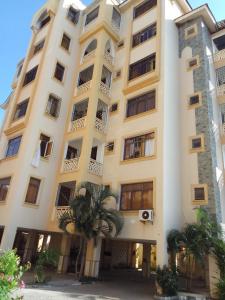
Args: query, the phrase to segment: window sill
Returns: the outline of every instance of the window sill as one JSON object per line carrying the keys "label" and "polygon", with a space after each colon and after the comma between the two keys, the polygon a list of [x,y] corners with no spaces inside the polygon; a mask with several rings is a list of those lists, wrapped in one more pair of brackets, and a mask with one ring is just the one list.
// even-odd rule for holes
{"label": "window sill", "polygon": [[144,41],[134,46],[131,46],[131,50],[135,49],[140,46],[151,40],[153,40],[157,38],[157,34]]}
{"label": "window sill", "polygon": [[204,199],[205,200],[192,200],[192,205],[200,206],[201,205],[208,205],[208,201]]}
{"label": "window sill", "polygon": [[156,154],[155,154],[151,156],[140,157],[136,158],[132,158],[120,161],[120,164],[125,164],[134,163],[136,162],[149,160],[156,159]]}
{"label": "window sill", "polygon": [[203,146],[202,148],[192,149],[191,149],[188,151],[192,154],[193,153],[198,153],[205,152],[205,148]]}
{"label": "window sill", "polygon": [[38,209],[39,208],[39,204],[34,204],[26,202],[25,203],[24,201],[23,206],[30,208],[33,208]]}
{"label": "window sill", "polygon": [[60,117],[59,116],[55,117],[50,114],[46,112],[45,111],[45,116],[54,121],[58,121],[56,120]]}
{"label": "window sill", "polygon": [[16,155],[8,157],[6,157],[0,160],[0,162],[4,162],[12,160],[18,158],[18,152]]}
{"label": "window sill", "polygon": [[154,113],[158,110],[155,108],[150,110],[149,110],[145,112],[140,113],[129,117],[125,117],[124,120],[124,122],[126,122],[137,119],[143,117],[150,115],[153,113]]}

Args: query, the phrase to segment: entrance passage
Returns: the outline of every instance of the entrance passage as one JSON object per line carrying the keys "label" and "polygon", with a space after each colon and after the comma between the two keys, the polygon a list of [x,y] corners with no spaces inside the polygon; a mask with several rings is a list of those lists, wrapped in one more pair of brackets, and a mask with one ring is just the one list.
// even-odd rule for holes
{"label": "entrance passage", "polygon": [[100,277],[107,277],[109,278],[128,275],[129,278],[138,279],[150,278],[151,274],[154,274],[156,269],[156,243],[136,241],[116,240],[103,240],[102,245],[101,257],[100,272]]}

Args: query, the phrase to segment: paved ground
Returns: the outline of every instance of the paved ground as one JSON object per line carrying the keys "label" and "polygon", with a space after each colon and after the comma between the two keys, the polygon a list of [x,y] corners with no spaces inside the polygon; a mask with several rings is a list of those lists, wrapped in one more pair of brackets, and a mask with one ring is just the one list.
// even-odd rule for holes
{"label": "paved ground", "polygon": [[110,275],[110,277],[104,277],[102,281],[86,284],[81,284],[75,280],[73,276],[58,276],[46,285],[28,285],[26,289],[21,292],[24,296],[24,300],[65,300],[69,299],[96,300],[153,300],[154,289],[153,285],[150,281],[146,281],[136,274],[134,274],[127,272],[121,272],[116,274]]}

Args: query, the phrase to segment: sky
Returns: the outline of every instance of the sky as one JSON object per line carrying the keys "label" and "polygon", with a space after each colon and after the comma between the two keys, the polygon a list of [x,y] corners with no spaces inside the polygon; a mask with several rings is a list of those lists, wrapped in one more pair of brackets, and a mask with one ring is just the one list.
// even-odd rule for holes
{"label": "sky", "polygon": [[[2,1],[0,13],[0,39],[1,43],[0,48],[0,104],[5,101],[11,90],[11,84],[15,71],[17,63],[24,57],[31,34],[30,26],[33,14],[47,1],[45,0],[16,0],[12,1]],[[190,4],[195,8],[207,2],[211,9],[217,20],[225,19],[225,0],[189,0]],[[0,109],[0,125],[2,122],[4,111]],[[83,0],[84,4],[89,4],[92,0]]]}

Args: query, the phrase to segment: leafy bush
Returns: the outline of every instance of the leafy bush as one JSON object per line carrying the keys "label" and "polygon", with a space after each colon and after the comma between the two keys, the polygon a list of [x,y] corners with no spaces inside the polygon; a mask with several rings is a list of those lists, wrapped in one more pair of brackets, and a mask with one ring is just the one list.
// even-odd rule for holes
{"label": "leafy bush", "polygon": [[161,289],[161,294],[164,296],[175,296],[177,295],[178,285],[178,280],[177,271],[175,268],[173,269],[168,268],[165,264],[161,269],[158,265],[156,272],[156,282],[159,286]]}
{"label": "leafy bush", "polygon": [[225,277],[221,278],[220,278],[219,282],[216,284],[218,297],[218,300],[224,300],[225,298]]}
{"label": "leafy bush", "polygon": [[56,268],[58,264],[59,258],[59,252],[53,249],[49,249],[49,250],[44,251],[39,254],[34,271],[35,273],[35,282],[39,283],[43,283],[47,281],[47,278],[45,272],[47,270]]}
{"label": "leafy bush", "polygon": [[[0,253],[0,299],[5,300],[12,299],[11,296],[12,292],[14,292],[17,288],[21,288],[25,287],[24,282],[20,280],[22,279],[21,278],[25,271],[26,271],[30,268],[30,264],[28,262],[28,264],[24,266],[20,265],[20,259],[16,254],[14,250],[10,250],[3,253],[2,256]],[[16,298],[19,299],[21,298]]]}

